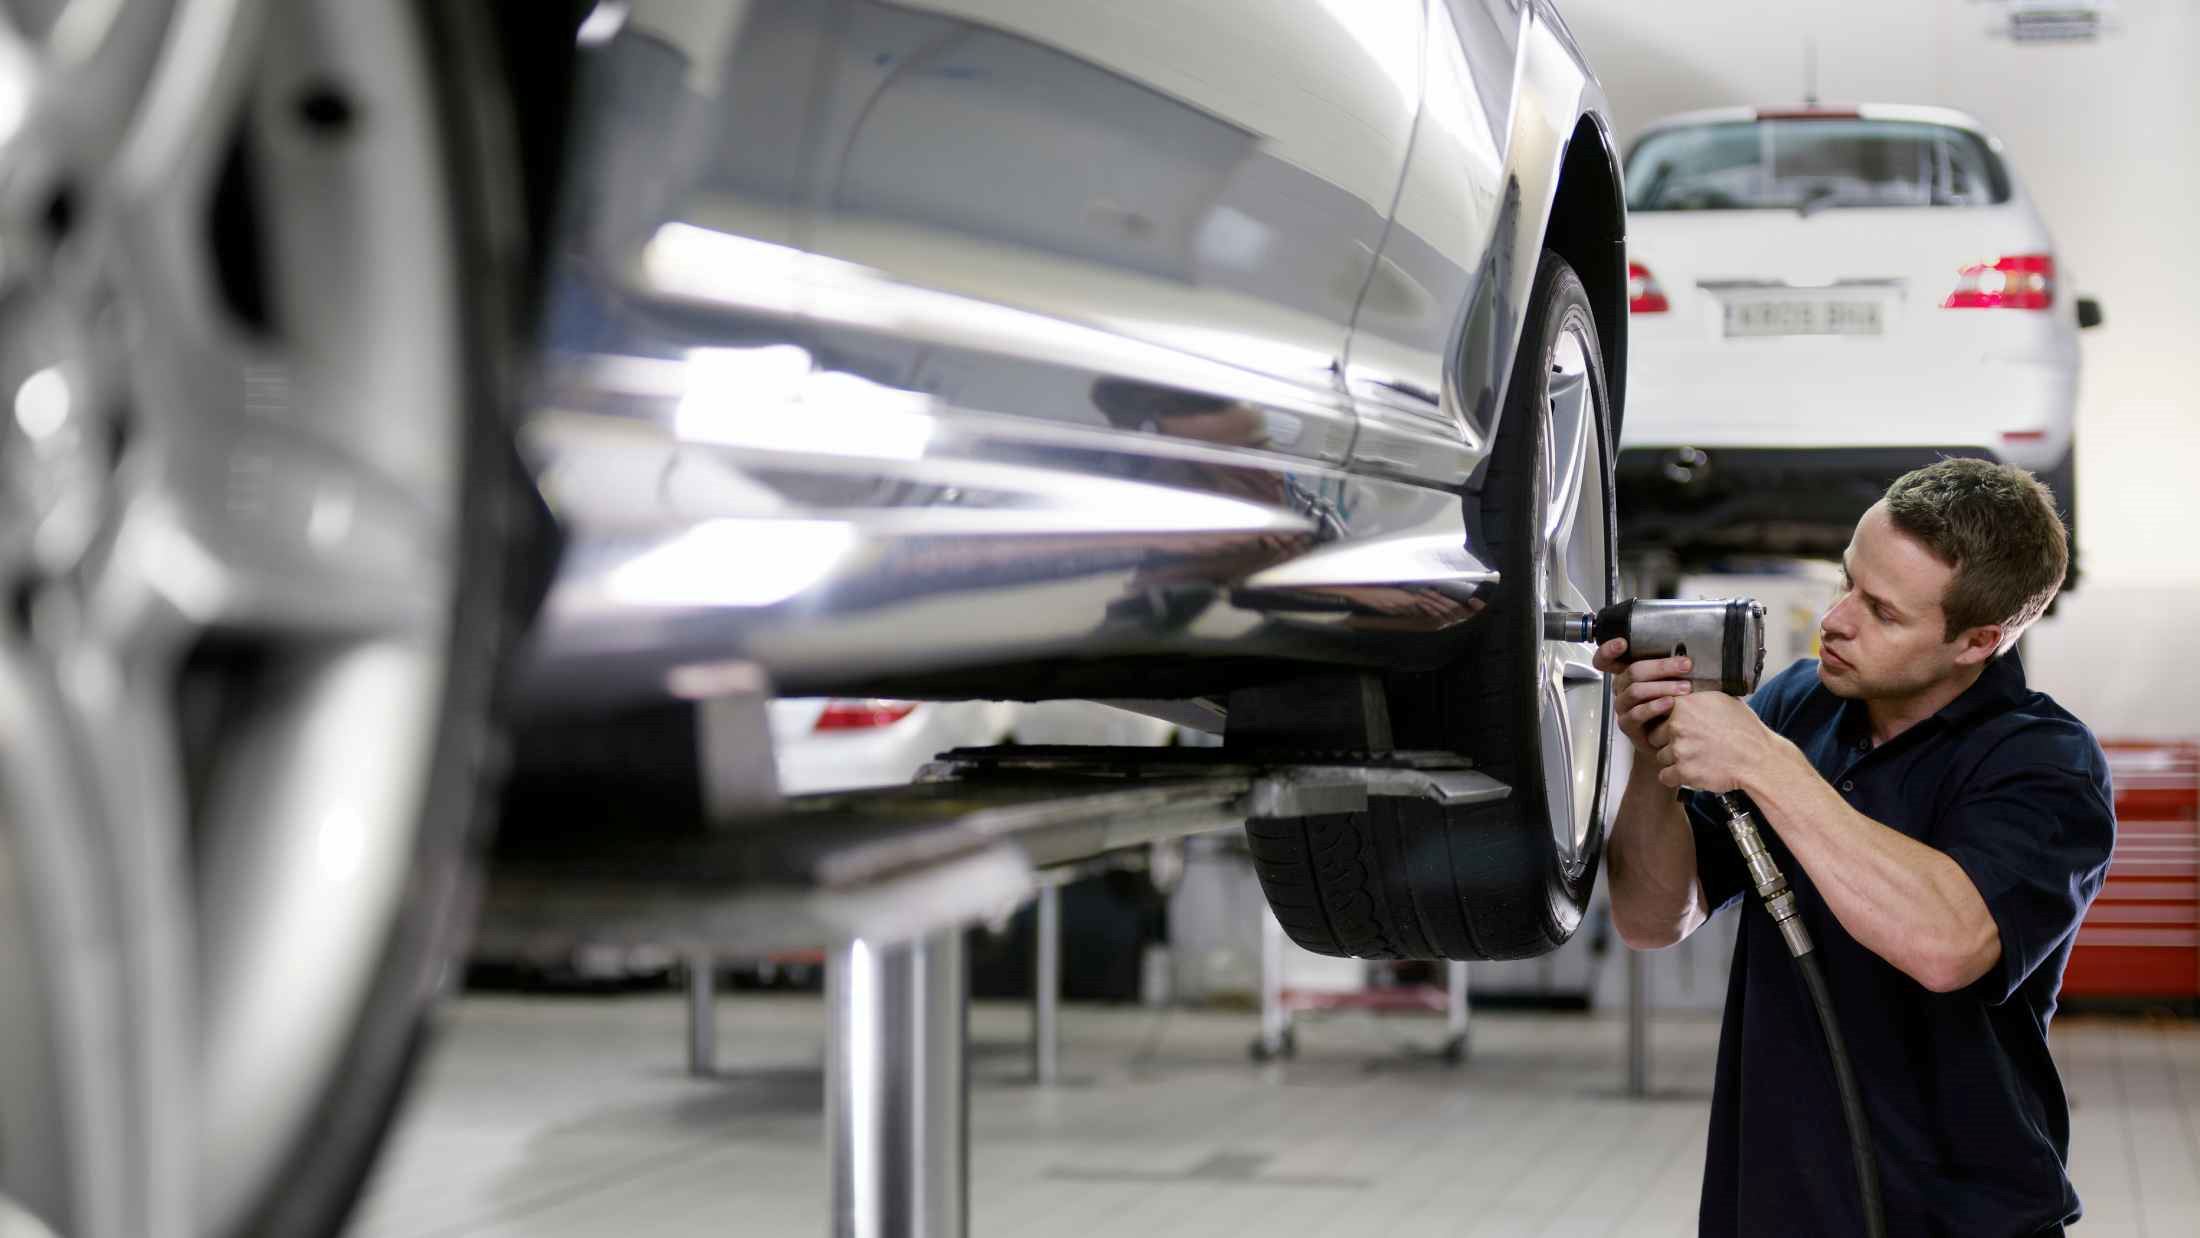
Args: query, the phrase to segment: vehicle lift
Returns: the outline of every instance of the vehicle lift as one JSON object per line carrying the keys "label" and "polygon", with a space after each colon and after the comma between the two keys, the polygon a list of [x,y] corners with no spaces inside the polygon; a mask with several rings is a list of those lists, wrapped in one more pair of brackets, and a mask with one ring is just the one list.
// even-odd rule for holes
{"label": "vehicle lift", "polygon": [[[695,962],[690,981],[707,998],[708,957],[823,946],[827,956],[826,1125],[834,1238],[964,1238],[968,1231],[967,1010],[963,932],[1041,894],[1043,935],[1049,874],[1155,841],[1237,826],[1248,819],[1360,811],[1372,797],[1421,797],[1452,806],[1501,799],[1511,790],[1448,752],[1005,746],[947,752],[908,786],[715,806],[712,827],[677,831],[599,828],[559,835],[491,873],[484,920],[533,941],[564,936],[596,942],[667,945]],[[716,775],[753,759],[763,733],[761,698],[707,703],[722,723],[703,742],[706,784],[741,785]],[[707,1061],[714,1050],[709,1029],[691,1020],[690,1060]],[[1039,1028],[1040,1073],[1051,1074],[1052,1027]],[[706,761],[714,751],[727,759],[714,771]]]}

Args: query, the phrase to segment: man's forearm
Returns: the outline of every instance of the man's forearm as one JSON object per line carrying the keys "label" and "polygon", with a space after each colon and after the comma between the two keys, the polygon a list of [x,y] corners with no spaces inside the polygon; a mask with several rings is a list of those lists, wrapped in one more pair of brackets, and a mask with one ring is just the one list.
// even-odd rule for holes
{"label": "man's forearm", "polygon": [[1943,992],[1961,988],[1986,973],[2000,958],[1999,932],[1977,888],[1951,857],[1855,811],[1798,753],[1761,772],[1744,786],[1845,929],[1861,944],[1926,987]]}
{"label": "man's forearm", "polygon": [[1686,814],[1672,791],[1658,783],[1656,762],[1637,757],[1608,838],[1606,865],[1614,925],[1626,942],[1637,948],[1655,948],[1676,943],[1707,919],[1697,873],[1695,847]]}

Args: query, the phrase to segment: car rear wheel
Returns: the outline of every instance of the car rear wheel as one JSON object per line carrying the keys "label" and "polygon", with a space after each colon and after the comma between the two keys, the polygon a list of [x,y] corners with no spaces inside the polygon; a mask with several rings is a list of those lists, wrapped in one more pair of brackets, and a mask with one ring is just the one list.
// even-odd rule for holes
{"label": "car rear wheel", "polygon": [[484,194],[502,174],[482,94],[498,80],[462,6],[315,0],[0,2],[0,60],[19,95],[0,139],[0,385],[15,414],[0,424],[0,1011],[0,1202],[64,1234],[325,1234],[339,1225],[381,1136],[466,902],[480,806],[494,766],[491,685],[521,610],[508,566],[532,525],[502,412],[503,274]]}
{"label": "car rear wheel", "polygon": [[1507,959],[1541,954],[1565,942],[1580,922],[1601,856],[1615,725],[1609,684],[1591,665],[1591,645],[1545,639],[1543,617],[1547,609],[1594,610],[1615,599],[1618,566],[1613,528],[1611,417],[1594,316],[1580,280],[1560,256],[1546,252],[1540,265],[1486,483],[1466,512],[1501,571],[1501,585],[1455,661],[1433,674],[1388,676],[1385,692],[1397,747],[1456,751],[1513,789],[1504,801],[1451,808],[1416,799],[1374,799],[1366,812],[1256,821],[1247,826],[1257,871],[1277,917],[1294,942],[1317,953],[1368,958]]}

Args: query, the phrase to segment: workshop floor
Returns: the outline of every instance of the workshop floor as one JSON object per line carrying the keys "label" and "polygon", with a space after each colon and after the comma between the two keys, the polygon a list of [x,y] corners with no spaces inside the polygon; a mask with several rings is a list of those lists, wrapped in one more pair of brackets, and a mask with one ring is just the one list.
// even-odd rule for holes
{"label": "workshop floor", "polygon": [[[1441,1029],[1436,1018],[1346,1016],[1303,1025],[1297,1061],[1260,1067],[1246,1059],[1252,1016],[1072,1006],[1064,1010],[1064,1084],[1044,1091],[1028,1085],[1024,1008],[983,1002],[973,1012],[973,1235],[1162,1238],[1229,1234],[1284,1238],[1402,1235],[1684,1235],[1692,1233],[1717,1020],[1677,1015],[1653,1023],[1652,1101],[1623,1097],[1623,1024],[1617,1017],[1476,1012],[1472,1061],[1452,1070],[1424,1054]],[[722,1078],[686,1075],[684,1004],[671,993],[603,998],[470,997],[458,1004],[367,1198],[354,1237],[820,1235],[827,1233],[820,1105],[821,1004],[814,998],[725,993],[717,1006]],[[2096,1017],[2060,1021],[2056,1048],[2074,1104],[2073,1174],[2087,1205],[2086,1238],[2176,1238],[2200,1232],[2200,1023]]]}

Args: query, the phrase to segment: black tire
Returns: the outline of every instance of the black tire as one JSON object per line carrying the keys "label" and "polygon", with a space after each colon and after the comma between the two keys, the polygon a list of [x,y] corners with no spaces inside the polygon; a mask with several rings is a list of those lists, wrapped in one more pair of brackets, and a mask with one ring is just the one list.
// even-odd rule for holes
{"label": "black tire", "polygon": [[1567,940],[1581,921],[1602,855],[1612,739],[1609,684],[1603,685],[1585,836],[1562,847],[1555,832],[1544,768],[1539,655],[1543,645],[1541,604],[1536,597],[1543,552],[1538,481],[1552,448],[1545,427],[1553,350],[1569,330],[1585,340],[1594,453],[1587,465],[1601,498],[1602,594],[1595,603],[1617,594],[1610,411],[1591,305],[1577,276],[1557,253],[1542,255],[1485,485],[1465,513],[1496,560],[1503,582],[1487,612],[1472,622],[1460,656],[1436,673],[1388,676],[1385,687],[1396,747],[1456,751],[1514,790],[1502,802],[1448,808],[1424,800],[1376,798],[1364,813],[1249,821],[1248,836],[1263,889],[1282,926],[1297,944],[1318,954],[1379,959],[1512,959],[1544,954]]}

